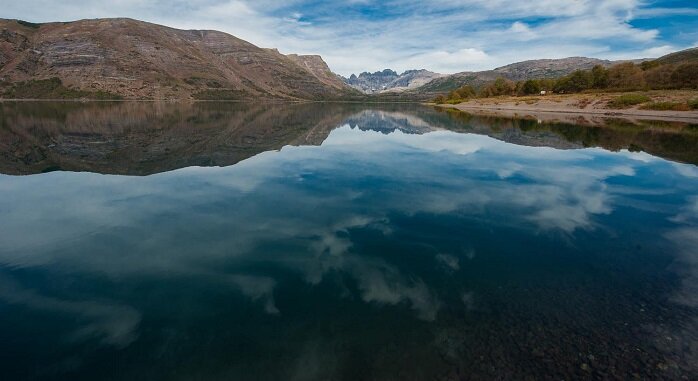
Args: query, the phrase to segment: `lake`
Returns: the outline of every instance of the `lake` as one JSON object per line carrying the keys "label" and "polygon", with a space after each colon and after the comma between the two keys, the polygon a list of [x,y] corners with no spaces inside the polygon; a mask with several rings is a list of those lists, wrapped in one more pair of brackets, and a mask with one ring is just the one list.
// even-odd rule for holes
{"label": "lake", "polygon": [[677,123],[586,120],[576,124],[464,114],[417,105],[174,103],[95,103],[0,102],[0,363],[4,380],[354,380],[697,379],[698,369],[698,126]]}

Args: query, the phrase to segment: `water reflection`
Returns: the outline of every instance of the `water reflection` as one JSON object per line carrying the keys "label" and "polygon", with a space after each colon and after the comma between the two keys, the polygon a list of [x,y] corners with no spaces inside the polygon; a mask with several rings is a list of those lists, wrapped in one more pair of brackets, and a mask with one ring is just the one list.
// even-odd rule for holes
{"label": "water reflection", "polygon": [[[53,165],[69,170],[153,176],[133,177],[56,171],[34,176],[0,176],[0,343],[0,361],[12,379],[124,379],[502,379],[595,377],[600,378],[691,378],[697,374],[696,246],[698,179],[695,166],[667,161],[646,153],[589,148],[568,150],[580,143],[556,134],[551,126],[522,129],[513,122],[458,115],[410,106],[366,107],[358,105],[237,106],[212,104],[162,105],[123,103],[38,111],[20,110],[28,105],[4,105],[3,143],[14,149],[3,155],[3,172],[32,174]],[[225,167],[189,167],[194,164]]]}
{"label": "water reflection", "polygon": [[413,105],[303,104],[268,104],[256,105],[221,103],[193,103],[189,104],[133,102],[72,103],[30,102],[0,102],[0,174],[31,174],[58,170],[95,172],[109,174],[145,175],[191,166],[228,166],[265,151],[277,150],[286,145],[320,145],[334,128],[346,124],[369,130],[387,133],[397,130],[409,133],[422,134],[442,129],[486,135],[514,144],[570,149],[600,147],[611,150],[643,151],[677,161],[698,164],[698,130],[695,126],[666,122],[636,122],[604,119],[584,124],[559,123],[528,118],[516,119],[488,116],[478,116],[451,110],[435,110]]}

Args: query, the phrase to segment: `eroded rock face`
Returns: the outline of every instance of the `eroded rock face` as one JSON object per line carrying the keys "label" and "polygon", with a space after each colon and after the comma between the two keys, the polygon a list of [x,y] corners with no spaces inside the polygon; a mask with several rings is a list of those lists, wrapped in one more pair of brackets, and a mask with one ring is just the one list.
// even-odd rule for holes
{"label": "eroded rock face", "polygon": [[225,33],[214,31],[184,31],[129,19],[99,19],[62,23],[50,23],[28,27],[13,20],[0,20],[0,75],[7,83],[58,77],[65,86],[85,91],[104,91],[118,94],[126,98],[178,98],[232,99],[271,98],[304,99],[333,98],[353,92],[349,87],[338,81],[333,81],[329,69],[319,56],[306,60],[295,60],[269,49],[263,49]]}
{"label": "eroded rock face", "polygon": [[331,71],[326,62],[318,55],[300,55],[292,54],[287,56],[290,59],[300,66],[304,68],[314,75],[318,80],[327,85],[337,89],[344,89],[346,86],[341,77]]}
{"label": "eroded rock face", "polygon": [[0,71],[21,52],[27,49],[29,45],[28,39],[25,35],[6,29],[0,29]]}
{"label": "eroded rock face", "polygon": [[357,76],[353,74],[346,80],[347,84],[368,94],[381,92],[381,91],[386,89],[390,82],[391,82],[398,78],[398,75],[395,71],[388,69],[374,73],[364,72]]}

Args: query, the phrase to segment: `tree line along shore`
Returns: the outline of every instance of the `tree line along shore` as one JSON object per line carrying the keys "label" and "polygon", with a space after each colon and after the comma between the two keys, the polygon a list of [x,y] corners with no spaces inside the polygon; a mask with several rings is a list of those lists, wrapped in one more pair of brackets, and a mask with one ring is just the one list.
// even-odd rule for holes
{"label": "tree line along shore", "polygon": [[641,108],[648,110],[673,111],[685,111],[698,110],[698,92],[695,98],[675,100],[665,100],[655,101],[653,97],[642,92],[661,90],[698,90],[698,62],[691,62],[675,64],[656,60],[639,63],[625,62],[608,68],[598,65],[589,70],[578,70],[568,75],[552,79],[530,79],[515,82],[501,77],[479,87],[464,85],[445,94],[438,95],[432,101],[437,104],[457,104],[480,98],[503,97],[528,97],[536,95],[594,93],[623,93],[608,102],[606,107],[620,109],[640,105]]}

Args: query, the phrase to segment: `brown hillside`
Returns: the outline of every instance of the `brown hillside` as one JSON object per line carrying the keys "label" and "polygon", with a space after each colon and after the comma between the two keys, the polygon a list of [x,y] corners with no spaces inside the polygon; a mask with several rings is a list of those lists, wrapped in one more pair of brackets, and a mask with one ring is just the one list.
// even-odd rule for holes
{"label": "brown hillside", "polygon": [[338,97],[351,92],[349,88],[323,79],[314,68],[324,61],[319,57],[313,59],[313,68],[300,64],[298,59],[287,57],[272,49],[263,49],[226,33],[204,30],[180,30],[130,19],[96,19],[62,23],[33,24],[11,20],[0,20],[0,77],[5,87],[26,81],[33,81],[57,77],[68,88],[89,92],[103,91],[118,94],[126,98],[155,98],[246,99],[263,97],[295,99],[310,99]]}

